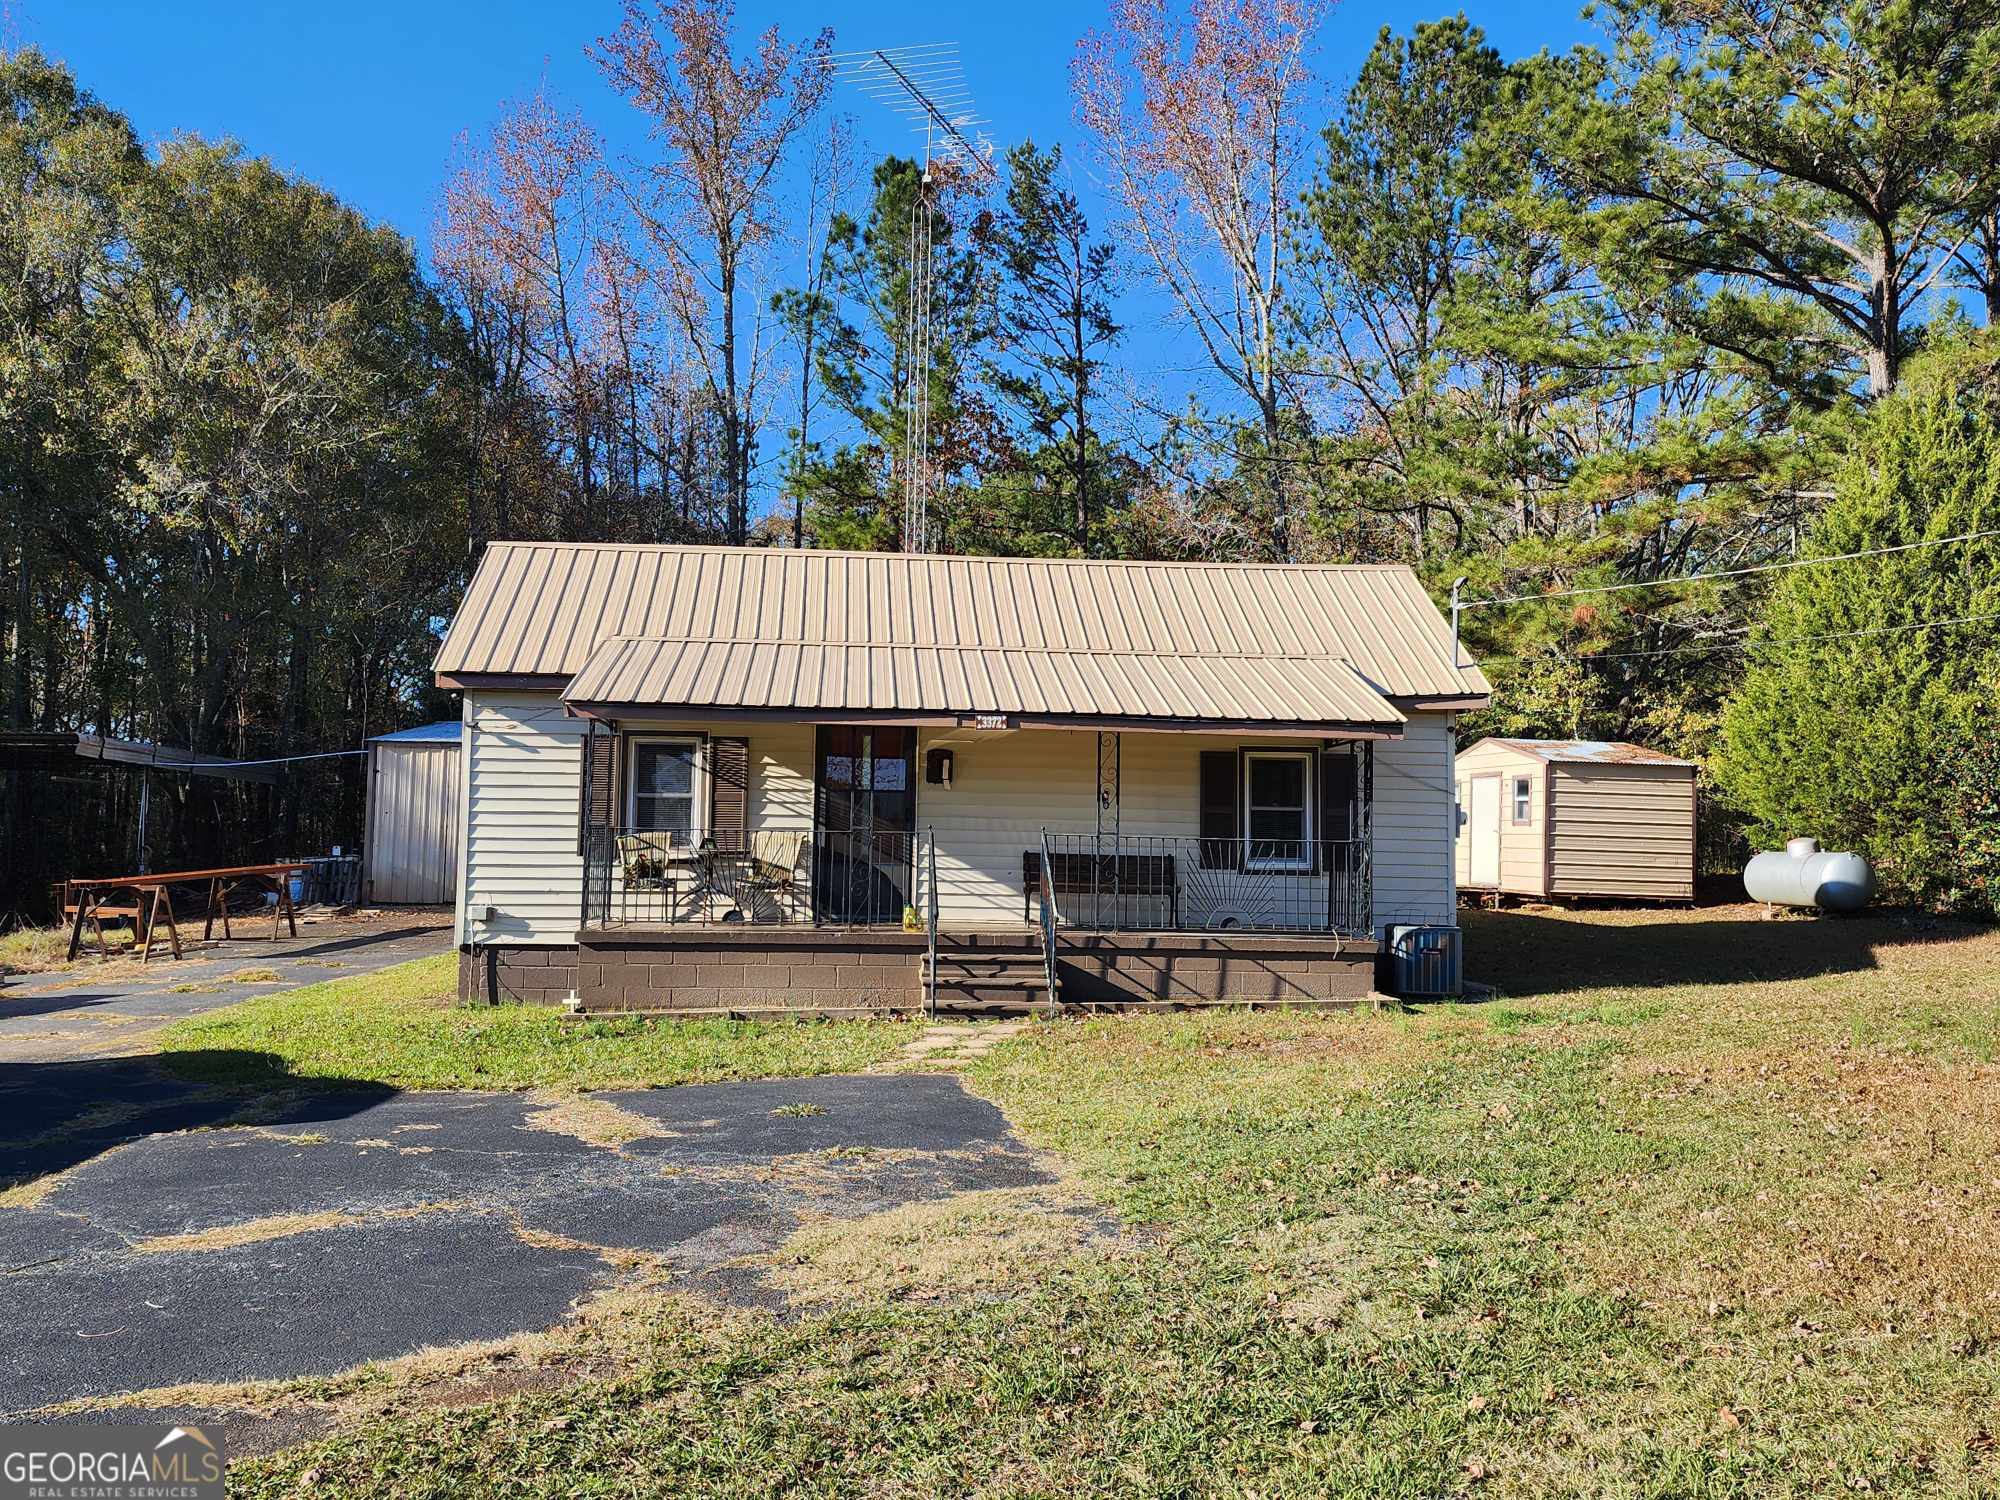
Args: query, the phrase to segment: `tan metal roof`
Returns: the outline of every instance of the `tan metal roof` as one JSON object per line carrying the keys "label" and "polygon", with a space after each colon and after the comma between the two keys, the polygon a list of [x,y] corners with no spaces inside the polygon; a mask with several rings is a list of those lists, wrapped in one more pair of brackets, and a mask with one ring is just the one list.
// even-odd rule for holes
{"label": "tan metal roof", "polygon": [[[940,684],[1013,683],[1011,701],[1071,702],[1071,714],[1111,714],[1110,703],[1180,703],[1187,719],[1244,719],[1265,693],[1260,720],[1312,707],[1302,722],[1392,722],[1357,694],[1448,701],[1484,697],[1490,688],[1475,666],[1454,666],[1449,629],[1412,572],[1403,567],[1114,562],[702,547],[637,547],[602,544],[498,543],[489,546],[437,656],[436,672],[449,685],[498,678],[561,686],[582,672],[572,696],[614,686],[701,684],[696,701],[720,707],[792,672],[783,707],[842,697],[855,709],[882,706],[875,699],[933,698]],[[989,700],[949,705],[955,712],[1010,711]]]}
{"label": "tan metal roof", "polygon": [[1493,742],[1552,763],[1615,764],[1640,764],[1694,766],[1694,762],[1678,758],[1629,742],[1530,739],[1493,737]]}
{"label": "tan metal roof", "polygon": [[1218,659],[1150,653],[1082,652],[922,646],[868,646],[613,637],[602,644],[563,692],[568,703],[589,709],[728,707],[916,715],[1004,714],[1029,719],[1191,720],[1282,725],[1340,725],[1391,731],[1405,722],[1403,715],[1343,662],[1326,658],[1239,657]]}

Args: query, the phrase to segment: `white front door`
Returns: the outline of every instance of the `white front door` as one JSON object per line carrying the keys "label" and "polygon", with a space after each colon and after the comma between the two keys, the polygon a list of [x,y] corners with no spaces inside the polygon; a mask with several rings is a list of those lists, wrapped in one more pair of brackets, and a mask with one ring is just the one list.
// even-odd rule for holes
{"label": "white front door", "polygon": [[1498,776],[1476,776],[1471,781],[1467,833],[1469,838],[1468,885],[1480,887],[1497,887],[1499,883],[1500,856],[1501,781]]}

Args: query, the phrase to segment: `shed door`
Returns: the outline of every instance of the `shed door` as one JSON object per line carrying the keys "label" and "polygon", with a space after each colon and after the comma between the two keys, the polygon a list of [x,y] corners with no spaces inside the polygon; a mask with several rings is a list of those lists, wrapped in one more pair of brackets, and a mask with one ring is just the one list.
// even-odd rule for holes
{"label": "shed door", "polygon": [[1496,888],[1499,884],[1500,862],[1501,778],[1493,775],[1481,775],[1471,779],[1467,834],[1469,840],[1468,885]]}

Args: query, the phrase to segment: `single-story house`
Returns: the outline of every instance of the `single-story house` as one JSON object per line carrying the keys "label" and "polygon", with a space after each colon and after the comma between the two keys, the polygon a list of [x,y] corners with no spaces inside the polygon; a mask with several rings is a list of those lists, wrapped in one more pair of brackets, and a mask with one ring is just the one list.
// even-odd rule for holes
{"label": "single-story house", "polygon": [[1463,889],[1536,897],[1694,899],[1696,824],[1694,763],[1626,742],[1486,737],[1456,756],[1457,796],[1464,811],[1456,853],[1456,880]]}
{"label": "single-story house", "polygon": [[463,691],[462,834],[457,920],[463,998],[558,1000],[574,992],[586,1010],[855,1013],[992,1005],[1351,1001],[1368,993],[1390,924],[1455,924],[1452,721],[1490,692],[1407,567],[1172,564],[701,547],[496,542],[487,549],[436,658],[438,684]]}

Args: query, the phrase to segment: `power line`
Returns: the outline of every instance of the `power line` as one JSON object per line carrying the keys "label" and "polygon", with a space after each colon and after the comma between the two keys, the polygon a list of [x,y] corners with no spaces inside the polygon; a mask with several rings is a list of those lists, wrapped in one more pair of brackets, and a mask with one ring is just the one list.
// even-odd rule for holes
{"label": "power line", "polygon": [[1767,564],[1700,574],[1674,576],[1646,582],[1633,582],[1482,599],[1457,601],[1455,608],[1460,612],[1479,607],[1642,589],[1661,588],[1679,584],[1760,574],[1825,563],[1861,559],[1986,538],[2000,537],[2000,527],[1946,537],[1840,554],[1802,558]]}
{"label": "power line", "polygon": [[[1864,629],[1758,640],[1746,639],[1720,644],[1610,653],[1555,654],[1552,659],[1585,662],[1696,654],[1706,654],[1875,636],[1990,621],[2000,619],[2000,610],[1965,616]],[[1482,666],[1503,662],[1539,659],[1523,653],[1485,658],[1478,664]]]}
{"label": "power line", "polygon": [[[334,758],[361,756],[368,754],[366,749],[347,750],[258,759],[235,760],[217,759],[167,759],[156,757],[139,763],[152,769],[199,771],[281,765]],[[100,756],[88,758],[106,759]]]}

